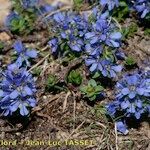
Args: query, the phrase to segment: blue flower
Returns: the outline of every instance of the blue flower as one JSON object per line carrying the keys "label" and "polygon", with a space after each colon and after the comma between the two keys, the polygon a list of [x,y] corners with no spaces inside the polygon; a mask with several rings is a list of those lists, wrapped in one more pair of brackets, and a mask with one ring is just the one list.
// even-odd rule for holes
{"label": "blue flower", "polygon": [[119,60],[125,60],[126,56],[124,52],[120,50],[117,50],[115,53],[116,58]]}
{"label": "blue flower", "polygon": [[104,7],[107,6],[109,11],[113,10],[114,8],[119,6],[119,1],[117,0],[100,0],[100,4]]}
{"label": "blue flower", "polygon": [[106,105],[106,106],[108,114],[111,114],[112,117],[115,117],[115,115],[117,111],[117,110],[119,107],[119,103],[116,101],[113,102]]}
{"label": "blue flower", "polygon": [[12,11],[6,18],[5,22],[5,26],[10,29],[12,28],[12,21],[17,20],[21,19],[20,18],[19,14],[18,14],[14,11]]}
{"label": "blue flower", "polygon": [[[49,45],[53,46],[53,51],[57,51],[59,45],[60,46],[62,44],[66,44],[70,49],[71,50],[76,52],[80,52],[83,50],[84,44],[84,35],[88,28],[87,21],[84,17],[74,14],[70,12],[63,13],[59,12],[59,13],[54,14],[52,21],[52,25],[53,27],[52,29],[56,36],[57,34],[57,41],[54,37],[54,39],[50,41]],[[57,43],[56,45],[54,44]]]}
{"label": "blue flower", "polygon": [[124,111],[127,117],[134,116],[137,118],[135,119],[140,119],[141,115],[147,111],[147,107],[149,104],[148,100],[150,96],[150,77],[147,78],[147,76],[143,76],[143,74],[141,74],[135,73],[137,74],[130,75],[126,75],[122,80],[118,82],[116,86],[117,90],[116,95],[117,93],[116,98],[117,98],[119,103],[120,103],[120,109]]}
{"label": "blue flower", "polygon": [[31,50],[25,47],[24,46],[20,40],[19,40],[15,42],[13,46],[15,50],[17,53],[18,57],[16,61],[16,63],[20,66],[22,66],[22,63],[25,62],[27,66],[30,66],[30,64],[28,60],[30,58],[36,58],[37,57],[37,53],[35,49],[31,49]]}
{"label": "blue flower", "polygon": [[121,33],[119,32],[115,32],[117,31],[110,33],[107,39],[106,38],[106,43],[108,46],[115,47],[116,48],[120,46],[120,41],[122,37]]}
{"label": "blue flower", "polygon": [[120,93],[116,96],[119,98],[125,97],[126,95],[129,99],[133,99],[137,96],[150,96],[150,89],[148,89],[147,85],[146,87],[147,83],[147,80],[143,79],[142,79],[141,75],[137,74],[133,74],[135,75],[128,75],[123,78],[123,80],[119,81],[117,84],[118,91],[116,92]]}
{"label": "blue flower", "polygon": [[120,120],[116,122],[116,124],[117,130],[125,135],[128,133],[127,126],[128,125],[124,124],[126,123]]}
{"label": "blue flower", "polygon": [[134,7],[137,11],[138,12],[141,14],[141,18],[143,18],[148,14],[150,13],[150,1],[148,0],[135,0]]}
{"label": "blue flower", "polygon": [[40,1],[41,0],[22,0],[21,3],[24,9],[25,7],[25,9],[34,8],[35,6],[39,6],[38,5]]}
{"label": "blue flower", "polygon": [[72,50],[78,52],[82,51],[82,47],[84,44],[82,40],[80,38],[70,37],[70,40],[69,38],[68,44],[71,49]]}
{"label": "blue flower", "polygon": [[66,17],[63,13],[58,12],[60,13],[55,14],[53,17],[53,18],[56,23],[55,26],[56,24],[59,28],[59,26],[65,24],[65,19],[67,24],[69,20],[66,19],[69,19],[67,15]]}
{"label": "blue flower", "polygon": [[96,55],[102,54],[103,50],[102,46],[98,43],[92,44],[89,43],[85,45],[85,50],[88,55],[93,56],[98,56]]}
{"label": "blue flower", "polygon": [[92,57],[88,57],[85,61],[85,64],[88,66],[90,66],[90,70],[91,72],[100,71],[104,77],[115,78],[117,75],[117,73],[121,72],[122,68],[122,66],[120,65],[116,65],[114,64],[110,61],[105,59],[103,60],[100,59],[98,55],[97,58]]}
{"label": "blue flower", "polygon": [[29,112],[28,108],[33,107],[35,107],[36,104],[35,95],[36,90],[32,76],[23,68],[19,69],[20,68],[16,65],[18,64],[10,64],[7,69],[3,74],[2,80],[0,84],[0,110],[4,116],[12,115],[12,114],[18,110],[22,116],[25,116],[29,114]]}
{"label": "blue flower", "polygon": [[91,31],[86,33],[85,35],[85,39],[91,44],[99,43],[99,45],[105,44],[105,45],[115,48],[121,47],[120,46],[122,35],[120,32],[116,31],[117,28],[116,27],[113,23],[110,23],[110,20],[108,18],[108,13],[106,12],[100,15],[98,13],[97,21],[94,23],[93,23]]}
{"label": "blue flower", "polygon": [[51,6],[53,5],[46,4],[41,6],[39,7],[41,8],[39,8],[42,14],[45,14],[51,12],[55,10],[55,7]]}
{"label": "blue flower", "polygon": [[48,42],[48,43],[51,49],[52,53],[56,53],[58,48],[58,39],[56,38],[53,39]]}
{"label": "blue flower", "polygon": [[[146,113],[150,114],[150,100],[149,102],[150,94],[150,76],[146,73],[141,72],[139,73],[137,72],[133,74],[128,74],[124,76],[121,80],[117,82],[116,87],[116,99],[115,101],[110,103],[106,106],[108,114],[113,117],[113,118],[118,117],[119,113],[123,115],[124,116],[123,120],[124,119],[131,117],[135,117],[135,119],[140,119],[143,114]],[[122,132],[123,132],[124,128],[122,123],[119,123],[119,126],[122,126],[119,130]]]}

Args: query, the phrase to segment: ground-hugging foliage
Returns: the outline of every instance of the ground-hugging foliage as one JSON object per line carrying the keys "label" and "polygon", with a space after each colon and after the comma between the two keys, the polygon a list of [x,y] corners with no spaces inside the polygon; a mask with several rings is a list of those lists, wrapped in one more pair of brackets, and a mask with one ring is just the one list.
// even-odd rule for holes
{"label": "ground-hugging foliage", "polygon": [[[13,2],[13,10],[7,18],[5,25],[13,34],[23,35],[21,34],[33,34],[35,22],[39,18],[43,18],[43,22],[47,25],[48,29],[53,33],[47,44],[51,49],[51,53],[54,57],[54,60],[58,58],[63,60],[65,59],[71,61],[75,59],[82,58],[84,63],[89,70],[90,74],[95,76],[94,79],[89,79],[88,84],[80,87],[83,98],[87,98],[91,101],[95,101],[104,91],[104,87],[99,83],[101,79],[105,79],[109,82],[110,80],[115,82],[116,86],[115,87],[116,93],[114,94],[115,98],[113,102],[108,103],[106,106],[107,111],[106,114],[116,121],[118,131],[119,131],[125,134],[128,133],[126,120],[133,117],[134,119],[139,120],[145,113],[148,117],[150,113],[150,75],[149,71],[141,70],[124,75],[120,78],[121,71],[124,71],[126,65],[131,67],[136,64],[132,58],[126,56],[123,51],[120,50],[123,42],[130,36],[134,36],[134,32],[137,31],[136,26],[129,27],[128,29],[124,30],[120,28],[119,24],[122,20],[122,17],[133,14],[130,12],[134,11],[141,22],[145,20],[149,22],[150,10],[150,4],[149,0],[135,0],[130,2],[115,0],[102,0],[94,2],[96,5],[90,13],[79,13],[78,9],[81,2],[79,1],[75,1],[75,10],[59,12],[55,13],[46,19],[45,18],[44,14],[48,13],[57,9],[58,6],[53,7],[49,5],[43,5],[38,1],[33,1],[23,0],[18,2],[15,0]],[[35,107],[36,103],[35,96],[36,90],[34,80],[28,70],[31,66],[31,60],[38,58],[38,52],[33,48],[27,48],[19,39],[14,43],[13,47],[16,52],[17,59],[12,62],[2,74],[0,77],[2,79],[0,83],[0,110],[3,116],[14,115],[18,113],[23,116],[30,115],[29,111],[31,107]],[[68,74],[67,83],[70,83],[74,86],[80,86],[82,83],[82,77],[78,71],[72,71]],[[46,88],[49,90],[60,89],[54,75],[48,77]],[[3,49],[3,44],[0,43],[0,50]],[[124,14],[121,16],[117,14]],[[119,9],[123,7],[125,9]]]}

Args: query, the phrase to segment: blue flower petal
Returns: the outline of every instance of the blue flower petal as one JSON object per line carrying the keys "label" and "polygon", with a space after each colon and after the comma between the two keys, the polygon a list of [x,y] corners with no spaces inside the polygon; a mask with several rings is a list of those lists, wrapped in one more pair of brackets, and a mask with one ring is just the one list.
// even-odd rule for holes
{"label": "blue flower petal", "polygon": [[95,63],[95,60],[93,59],[86,59],[85,62],[86,65],[89,66],[94,63]]}
{"label": "blue flower petal", "polygon": [[129,113],[135,113],[136,112],[135,107],[133,104],[131,104],[129,109],[128,110]]}
{"label": "blue flower petal", "polygon": [[30,98],[26,101],[28,101],[30,106],[33,107],[37,106],[36,105],[36,100],[34,98]]}
{"label": "blue flower petal", "polygon": [[12,105],[10,107],[11,112],[15,112],[18,108],[20,104],[20,103],[21,102],[17,101]]}
{"label": "blue flower petal", "polygon": [[54,15],[54,19],[56,22],[61,23],[63,21],[64,21],[65,18],[63,14],[62,13],[58,13]]}
{"label": "blue flower petal", "polygon": [[4,93],[1,89],[0,92],[0,97],[2,97]]}
{"label": "blue flower petal", "polygon": [[16,64],[20,67],[21,67],[24,60],[22,57],[23,56],[19,56],[16,61]]}
{"label": "blue flower petal", "polygon": [[121,108],[124,109],[128,108],[130,104],[130,103],[127,99],[125,102],[124,100],[121,104]]}
{"label": "blue flower petal", "polygon": [[15,90],[8,96],[12,99],[14,99],[18,97],[19,95],[18,91],[16,90]]}
{"label": "blue flower petal", "polygon": [[33,93],[31,89],[27,86],[24,87],[24,91],[25,91],[27,95],[32,95]]}
{"label": "blue flower petal", "polygon": [[113,79],[114,78],[116,77],[116,73],[112,70],[110,70],[110,75]]}
{"label": "blue flower petal", "polygon": [[143,95],[145,91],[145,89],[143,88],[137,88],[137,90],[136,90],[139,95]]}
{"label": "blue flower petal", "polygon": [[120,46],[119,42],[115,42],[117,41],[110,40],[110,43],[113,44],[108,46],[112,46],[116,48]]}
{"label": "blue flower petal", "polygon": [[108,71],[106,70],[102,70],[102,75],[105,77],[109,76],[108,75]]}
{"label": "blue flower petal", "polygon": [[93,63],[91,67],[90,68],[91,73],[92,72],[96,70],[98,65],[97,63]]}
{"label": "blue flower petal", "polygon": [[26,52],[26,56],[30,57],[31,58],[36,58],[37,56],[37,51],[33,49],[31,50],[27,50]]}
{"label": "blue flower petal", "polygon": [[5,110],[3,114],[4,116],[8,116],[10,114],[10,110]]}
{"label": "blue flower petal", "polygon": [[141,100],[137,100],[135,103],[135,104],[138,108],[142,108],[142,101]]}
{"label": "blue flower petal", "polygon": [[129,98],[131,99],[135,98],[136,94],[133,90],[132,92],[129,93]]}
{"label": "blue flower petal", "polygon": [[149,10],[145,9],[142,14],[141,17],[142,18],[144,18],[147,14],[148,13],[150,12]]}
{"label": "blue flower petal", "polygon": [[95,34],[94,32],[90,32],[85,34],[85,38],[88,39],[92,38],[96,35]]}
{"label": "blue flower petal", "polygon": [[127,75],[126,80],[129,85],[136,85],[138,81],[139,77],[137,75],[133,75],[132,76],[128,76]]}
{"label": "blue flower petal", "polygon": [[123,35],[119,32],[115,32],[111,34],[110,37],[112,39],[120,39],[122,36]]}
{"label": "blue flower petal", "polygon": [[136,111],[135,114],[136,119],[140,119],[141,115],[142,114],[138,111]]}
{"label": "blue flower petal", "polygon": [[116,72],[122,72],[120,71],[124,68],[120,65],[116,66],[112,66],[112,69]]}
{"label": "blue flower petal", "polygon": [[27,110],[26,105],[25,107],[23,103],[20,108],[20,113],[23,117],[24,116],[28,115],[29,111]]}
{"label": "blue flower petal", "polygon": [[16,51],[16,52],[20,54],[21,53],[24,51],[24,47],[21,41],[19,40],[15,42],[13,46],[13,47]]}
{"label": "blue flower petal", "polygon": [[131,91],[127,88],[123,88],[121,91],[122,94],[124,95],[128,95],[130,92]]}
{"label": "blue flower petal", "polygon": [[117,121],[116,123],[117,129],[118,131],[126,135],[128,132],[127,128],[125,123],[121,121]]}

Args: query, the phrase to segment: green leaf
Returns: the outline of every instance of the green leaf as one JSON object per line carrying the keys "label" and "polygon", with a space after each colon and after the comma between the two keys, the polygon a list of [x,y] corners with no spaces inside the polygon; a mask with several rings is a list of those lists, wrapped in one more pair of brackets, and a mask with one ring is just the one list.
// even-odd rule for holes
{"label": "green leaf", "polygon": [[116,18],[118,22],[124,21],[124,19],[128,16],[130,11],[129,10],[128,4],[127,4],[126,0],[121,0],[120,3],[119,7],[114,10],[113,13],[113,17],[115,17]]}
{"label": "green leaf", "polygon": [[37,67],[38,68],[33,69],[32,74],[36,76],[39,76],[42,71],[42,69]]}
{"label": "green leaf", "polygon": [[85,88],[83,85],[81,88],[80,86],[80,91],[84,93],[86,93],[87,89],[86,85]]}
{"label": "green leaf", "polygon": [[101,85],[97,85],[96,81],[92,79],[88,82],[88,85],[87,86],[83,86],[79,89],[83,92],[81,93],[85,95],[83,96],[87,98],[90,100],[94,100],[98,97],[96,96],[99,95],[101,91],[105,90],[104,89]]}
{"label": "green leaf", "polygon": [[0,53],[4,47],[4,43],[0,41]]}
{"label": "green leaf", "polygon": [[135,58],[133,58],[130,56],[131,57],[127,57],[125,61],[125,64],[129,66],[135,65],[136,63],[137,62],[133,59]]}
{"label": "green leaf", "polygon": [[57,79],[54,75],[50,74],[47,79],[46,82],[46,87],[49,88],[53,87],[57,82]]}
{"label": "green leaf", "polygon": [[133,37],[137,31],[138,29],[138,28],[137,24],[133,23],[128,27],[126,27],[122,28],[122,32],[124,39],[126,38]]}
{"label": "green leaf", "polygon": [[84,0],[72,0],[74,1],[74,5],[77,10],[81,8],[83,1]]}
{"label": "green leaf", "polygon": [[148,36],[150,36],[150,28],[146,28],[144,31],[144,34]]}
{"label": "green leaf", "polygon": [[98,72],[97,72],[91,77],[94,79],[95,79],[101,76],[102,75]]}
{"label": "green leaf", "polygon": [[93,86],[93,87],[97,86],[97,84],[95,80],[93,79],[91,79],[88,83],[89,86]]}
{"label": "green leaf", "polygon": [[96,95],[94,95],[88,99],[91,101],[94,101],[96,99]]}
{"label": "green leaf", "polygon": [[95,89],[96,92],[100,92],[101,91],[105,89],[100,85],[98,85]]}
{"label": "green leaf", "polygon": [[82,82],[82,76],[81,76],[79,71],[75,70],[72,70],[69,74],[67,78],[68,78],[68,83],[72,83],[74,85],[80,85]]}

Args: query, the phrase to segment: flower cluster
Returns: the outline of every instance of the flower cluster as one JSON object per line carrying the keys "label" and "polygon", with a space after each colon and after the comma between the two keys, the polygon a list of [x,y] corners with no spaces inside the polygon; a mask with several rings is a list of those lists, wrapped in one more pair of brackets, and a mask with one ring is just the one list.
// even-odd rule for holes
{"label": "flower cluster", "polygon": [[89,57],[85,60],[85,64],[88,66],[90,66],[90,71],[93,72],[100,71],[103,76],[105,77],[114,78],[116,77],[118,72],[121,72],[122,68],[122,66],[120,65],[116,65],[109,60],[100,58],[99,56],[97,57],[91,57],[93,56]]}
{"label": "flower cluster", "polygon": [[88,25],[85,19],[82,18],[82,16],[73,14],[74,13],[68,12],[68,13],[66,12],[62,13],[58,12],[60,13],[55,14],[52,19],[53,25],[53,30],[55,33],[56,37],[55,37],[49,41],[49,46],[51,47],[52,53],[56,53],[60,45],[63,45],[61,44],[68,46],[72,51],[79,52],[83,51],[84,42],[83,37],[88,27]]}
{"label": "flower cluster", "polygon": [[14,43],[13,47],[15,50],[18,56],[15,62],[15,63],[10,64],[4,72],[1,69],[0,72],[0,113],[5,116],[10,116],[14,114],[14,112],[18,112],[23,116],[25,116],[29,114],[29,112],[30,108],[35,107],[36,103],[35,96],[36,90],[34,81],[31,74],[26,70],[30,65],[29,58],[36,58],[37,56],[37,51],[34,49],[32,49],[26,48],[20,40],[19,40]]}
{"label": "flower cluster", "polygon": [[34,82],[32,78],[31,74],[26,71],[25,68],[21,68],[21,69],[16,65],[18,64],[12,64],[8,66],[7,70],[3,73],[2,80],[0,84],[0,112],[5,116],[12,115],[14,111],[15,112],[19,110],[20,114],[23,116],[25,116],[29,114],[29,108],[31,107],[35,107],[36,103],[35,96],[36,89],[35,88]]}
{"label": "flower cluster", "polygon": [[[136,119],[140,119],[142,115],[142,114],[146,113],[150,114],[150,100],[149,102],[150,94],[150,77],[148,73],[149,72],[144,73],[137,73],[129,75],[124,76],[120,81],[119,80],[116,86],[116,100],[108,105],[107,108],[108,112],[112,117],[116,117],[117,113],[119,112],[123,113],[124,117],[133,117]],[[117,129],[122,132],[123,131],[119,129],[123,127],[122,125],[121,127]],[[124,131],[126,131],[125,128]]]}
{"label": "flower cluster", "polygon": [[113,23],[110,17],[108,12],[105,12],[101,14],[99,13],[98,9],[94,9],[92,16],[94,17],[94,20],[97,20],[93,23],[92,21],[92,25],[90,29],[85,35],[85,39],[87,44],[85,46],[85,50],[87,54],[87,58],[85,60],[86,65],[89,66],[90,66],[90,71],[93,72],[100,71],[104,77],[114,78],[117,74],[115,73],[120,72],[121,72],[122,68],[121,66],[116,64],[115,59],[115,57],[119,58],[119,57],[115,55],[120,53],[116,53],[121,45],[121,40],[122,36],[115,24],[116,23]]}
{"label": "flower cluster", "polygon": [[101,15],[97,14],[97,18],[96,22],[92,25],[91,32],[86,33],[85,36],[86,39],[90,41],[88,42],[92,45],[98,44],[100,45],[105,44],[111,47],[115,47],[115,48],[120,46],[121,37],[122,37],[121,33],[119,32],[117,32],[117,27],[113,24],[108,12],[106,12],[102,14]]}
{"label": "flower cluster", "polygon": [[51,21],[54,27],[52,29],[55,34],[55,35],[48,43],[50,47],[53,54],[57,54],[61,51],[65,52],[66,46],[71,50],[75,52],[82,52],[84,53],[86,57],[85,61],[86,65],[90,67],[90,71],[93,72],[100,71],[103,75],[103,76],[112,78],[116,77],[116,73],[122,71],[122,67],[121,66],[116,64],[115,58],[119,58],[120,57],[115,55],[120,53],[116,53],[121,45],[121,40],[122,36],[120,32],[117,30],[119,30],[116,25],[112,20],[109,15],[109,12],[100,13],[99,9],[98,8],[94,8],[92,13],[88,18],[87,15],[82,15],[74,14],[71,12],[58,13],[54,15],[52,21]]}
{"label": "flower cluster", "polygon": [[145,18],[149,13],[150,15],[150,1],[148,0],[134,0],[134,7],[137,12],[141,15],[141,18]]}

